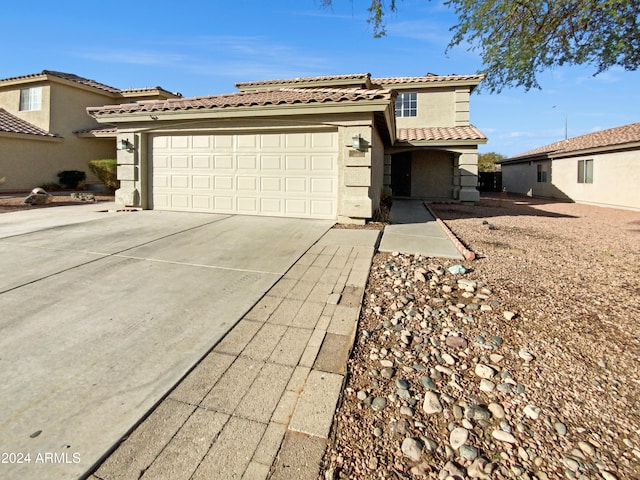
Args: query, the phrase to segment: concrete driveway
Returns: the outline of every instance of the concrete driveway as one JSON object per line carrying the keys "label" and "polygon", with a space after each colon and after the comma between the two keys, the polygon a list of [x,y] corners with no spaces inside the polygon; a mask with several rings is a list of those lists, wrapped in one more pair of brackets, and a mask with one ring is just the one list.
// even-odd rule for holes
{"label": "concrete driveway", "polygon": [[0,215],[0,376],[0,452],[17,454],[0,463],[0,478],[76,478],[84,474],[196,364],[312,244],[332,226],[330,221],[147,211],[137,212],[97,212],[94,206],[72,206]]}

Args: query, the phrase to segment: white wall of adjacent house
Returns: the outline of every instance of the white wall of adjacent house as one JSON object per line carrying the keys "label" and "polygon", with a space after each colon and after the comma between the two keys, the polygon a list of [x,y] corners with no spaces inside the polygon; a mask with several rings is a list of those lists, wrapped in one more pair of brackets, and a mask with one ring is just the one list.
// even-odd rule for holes
{"label": "white wall of adjacent house", "polygon": [[[580,203],[636,210],[640,210],[640,168],[639,170],[640,150],[588,155],[576,157],[502,165],[503,186],[510,192],[526,195],[560,199]],[[540,181],[540,173],[546,168],[546,181]],[[592,162],[590,167],[585,167],[586,162]],[[587,168],[591,171],[586,173]]]}
{"label": "white wall of adjacent house", "polygon": [[[555,186],[575,202],[589,204],[629,209],[640,210],[640,150],[591,155],[554,160],[552,164],[553,173],[552,182]],[[587,176],[585,162],[592,161],[592,174]]]}

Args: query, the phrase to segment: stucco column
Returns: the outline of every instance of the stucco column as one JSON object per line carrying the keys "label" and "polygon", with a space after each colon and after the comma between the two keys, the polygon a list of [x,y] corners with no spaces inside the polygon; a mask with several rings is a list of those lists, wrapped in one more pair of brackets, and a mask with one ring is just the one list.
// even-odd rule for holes
{"label": "stucco column", "polygon": [[138,150],[139,144],[137,136],[132,133],[118,133],[117,141],[120,146],[124,140],[130,148],[117,150],[117,176],[120,183],[120,187],[115,193],[115,197],[116,205],[122,207],[140,207],[140,192],[138,188],[139,172]]}
{"label": "stucco column", "polygon": [[[372,217],[373,207],[369,192],[371,185],[371,168],[372,162],[371,153],[372,133],[370,127],[341,127],[339,131],[340,151],[340,159],[343,167],[340,177],[338,212],[338,222],[343,223],[353,223],[364,224],[367,219]],[[359,134],[368,148],[357,150],[352,147],[353,137]]]}
{"label": "stucco column", "polygon": [[459,201],[463,203],[470,203],[472,204],[480,200],[480,195],[477,189],[478,177],[478,155],[476,150],[475,152],[461,153],[457,160],[457,165],[460,178],[460,189],[458,195]]}

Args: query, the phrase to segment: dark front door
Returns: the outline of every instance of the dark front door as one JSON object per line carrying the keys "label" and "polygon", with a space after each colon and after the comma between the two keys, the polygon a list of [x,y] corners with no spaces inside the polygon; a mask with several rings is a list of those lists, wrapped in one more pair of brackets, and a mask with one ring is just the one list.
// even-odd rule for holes
{"label": "dark front door", "polygon": [[391,185],[393,196],[408,197],[411,195],[411,153],[403,153],[399,154],[393,155],[391,163]]}

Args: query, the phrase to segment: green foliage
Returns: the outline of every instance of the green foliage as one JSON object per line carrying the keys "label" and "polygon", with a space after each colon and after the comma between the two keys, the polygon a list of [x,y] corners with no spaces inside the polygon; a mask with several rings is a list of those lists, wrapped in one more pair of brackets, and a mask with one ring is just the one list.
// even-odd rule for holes
{"label": "green foliage", "polygon": [[500,153],[492,152],[485,153],[479,154],[478,159],[478,172],[492,172],[496,171],[496,167],[495,163],[502,160],[508,158]]}
{"label": "green foliage", "polygon": [[100,159],[98,160],[92,160],[88,162],[89,168],[94,174],[105,186],[108,191],[113,192],[119,188],[119,182],[117,179],[117,163],[116,159]]}
{"label": "green foliage", "polygon": [[59,183],[65,188],[73,189],[77,188],[80,183],[86,180],[86,173],[82,171],[76,170],[66,170],[58,173]]}
{"label": "green foliage", "polygon": [[[635,0],[447,0],[443,3],[456,11],[459,23],[451,28],[453,34],[448,49],[463,44],[471,45],[468,49],[481,52],[486,78],[481,87],[492,92],[499,92],[506,87],[540,88],[536,75],[553,66],[590,64],[596,67],[595,75],[615,66],[620,66],[627,70],[637,70],[640,66],[640,2]],[[397,11],[396,0],[370,0],[369,21],[373,26],[375,38],[386,35],[385,17],[388,13]],[[330,6],[333,0],[322,0],[323,6]]]}

